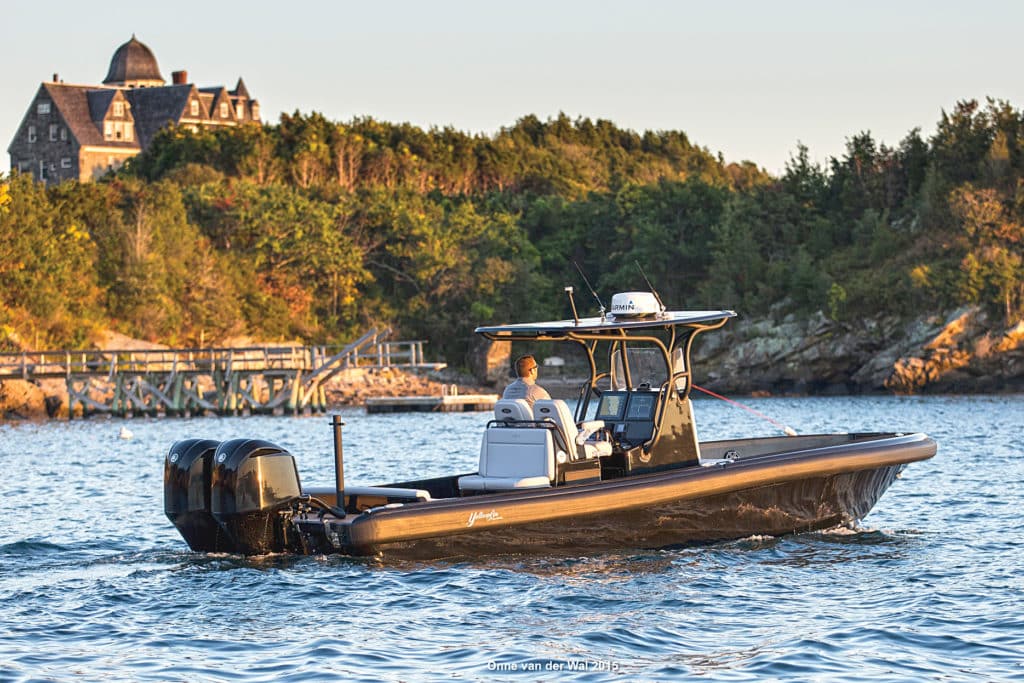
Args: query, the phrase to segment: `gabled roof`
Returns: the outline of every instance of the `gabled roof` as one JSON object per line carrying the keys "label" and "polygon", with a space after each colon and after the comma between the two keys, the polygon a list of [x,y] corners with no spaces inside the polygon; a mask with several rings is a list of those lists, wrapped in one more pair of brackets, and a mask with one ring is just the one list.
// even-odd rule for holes
{"label": "gabled roof", "polygon": [[190,83],[151,88],[140,88],[123,91],[131,104],[135,120],[136,135],[142,146],[146,147],[159,129],[170,123],[178,123],[185,113],[189,98],[195,88]]}
{"label": "gabled roof", "polygon": [[229,111],[228,119],[234,121],[236,118],[236,113],[229,93],[224,86],[217,86],[215,87],[201,88],[200,92],[212,97],[212,101],[209,107],[209,116],[212,121],[216,121],[223,120],[217,109],[221,102],[227,102]]}
{"label": "gabled roof", "polygon": [[234,90],[230,92],[231,95],[238,98],[243,98],[250,99],[251,97],[244,83],[243,79],[240,76]]}
{"label": "gabled roof", "polygon": [[102,127],[102,122],[110,108],[110,104],[118,91],[104,89],[102,90],[91,90],[87,91],[86,95],[90,111],[90,117],[95,125]]}
{"label": "gabled roof", "polygon": [[[59,113],[73,137],[80,145],[137,148],[139,143],[120,140],[105,140],[103,136],[102,123],[103,115],[117,91],[112,89],[56,83],[43,83],[41,87],[52,99],[54,107]],[[93,104],[99,112],[94,119]]]}

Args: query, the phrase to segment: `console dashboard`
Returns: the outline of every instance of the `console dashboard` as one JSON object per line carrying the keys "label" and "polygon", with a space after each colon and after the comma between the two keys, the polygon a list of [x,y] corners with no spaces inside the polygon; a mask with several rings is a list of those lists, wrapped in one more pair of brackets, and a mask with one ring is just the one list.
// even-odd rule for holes
{"label": "console dashboard", "polygon": [[651,440],[654,430],[654,422],[659,392],[655,391],[605,391],[602,395],[594,419],[603,420],[610,431],[614,442],[625,451]]}

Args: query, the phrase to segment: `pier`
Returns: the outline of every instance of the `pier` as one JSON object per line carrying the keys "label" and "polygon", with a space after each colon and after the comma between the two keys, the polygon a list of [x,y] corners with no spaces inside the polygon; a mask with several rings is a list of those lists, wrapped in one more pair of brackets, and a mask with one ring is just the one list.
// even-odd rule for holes
{"label": "pier", "polygon": [[390,331],[373,329],[340,350],[324,346],[296,346],[231,348],[143,349],[51,351],[0,354],[0,380],[15,379],[30,381],[49,378],[64,378],[68,394],[68,414],[106,413],[119,416],[161,414],[179,416],[210,413],[223,415],[322,412],[326,410],[325,383],[340,371],[353,368],[390,368],[436,370],[446,364],[425,361],[423,350],[426,341],[386,341]]}
{"label": "pier", "polygon": [[365,406],[367,413],[417,412],[453,412],[486,411],[493,410],[498,398],[498,394],[460,394],[453,388],[439,396],[417,396],[373,397],[366,399]]}

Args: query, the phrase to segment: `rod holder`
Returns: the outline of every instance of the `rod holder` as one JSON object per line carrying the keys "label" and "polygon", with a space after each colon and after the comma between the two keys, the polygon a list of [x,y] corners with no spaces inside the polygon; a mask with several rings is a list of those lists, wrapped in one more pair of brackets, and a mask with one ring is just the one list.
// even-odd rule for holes
{"label": "rod holder", "polygon": [[566,286],[564,289],[568,296],[573,314],[574,324],[577,325],[579,324],[579,320],[574,300],[574,288],[571,286]]}

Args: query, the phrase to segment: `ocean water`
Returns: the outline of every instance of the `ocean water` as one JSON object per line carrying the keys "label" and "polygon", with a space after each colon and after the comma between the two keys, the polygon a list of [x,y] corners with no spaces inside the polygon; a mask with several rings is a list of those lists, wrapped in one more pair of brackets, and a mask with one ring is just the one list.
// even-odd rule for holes
{"label": "ocean water", "polygon": [[[731,681],[1024,680],[1024,447],[1024,396],[803,398],[750,399],[748,405],[803,433],[843,431],[926,431],[939,441],[937,457],[910,466],[857,528],[776,538],[758,537],[700,547],[555,556],[516,556],[421,563],[326,557],[204,555],[191,552],[162,513],[162,467],[166,449],[178,438],[254,436],[274,441],[295,453],[304,484],[334,484],[328,417],[94,420],[0,426],[0,681],[475,681],[510,680],[665,681],[700,679]],[[485,413],[372,415],[345,410],[346,481],[361,484],[474,470]],[[698,399],[695,409],[702,440],[772,433],[774,426],[720,401]]]}

